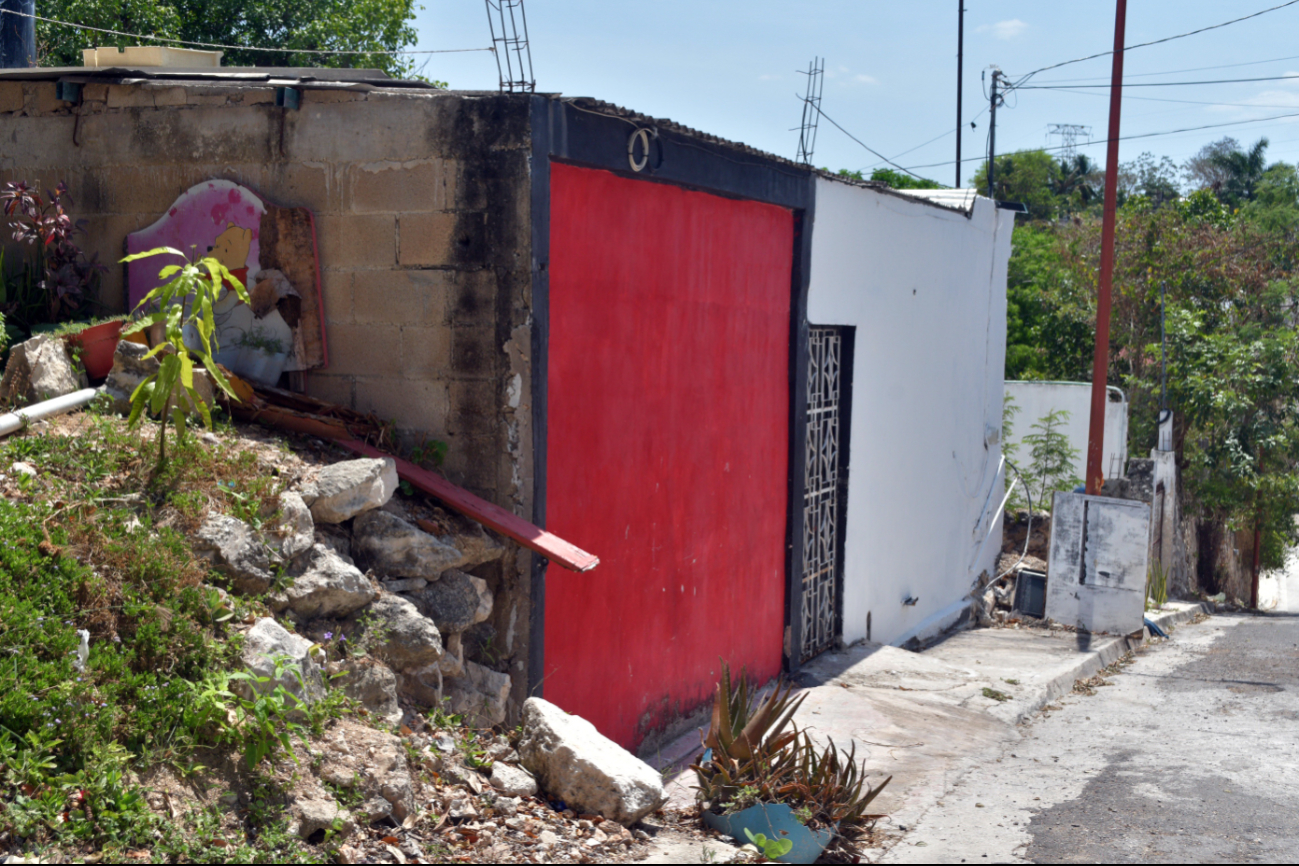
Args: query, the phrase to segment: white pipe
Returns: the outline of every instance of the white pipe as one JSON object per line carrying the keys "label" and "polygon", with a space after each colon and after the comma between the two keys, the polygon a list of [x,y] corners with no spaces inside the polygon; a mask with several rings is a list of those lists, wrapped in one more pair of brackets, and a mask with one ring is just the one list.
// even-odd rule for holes
{"label": "white pipe", "polygon": [[984,538],[977,551],[976,554],[967,571],[972,573],[974,568],[976,568],[991,535],[992,529],[996,521],[996,515],[1003,513],[1008,502],[1013,492],[1016,481],[1007,486],[1006,491],[997,512],[995,512],[993,520],[990,524]]}
{"label": "white pipe", "polygon": [[26,408],[0,416],[0,436],[6,436],[25,428],[30,422],[65,413],[90,403],[101,392],[94,388],[86,388],[70,394],[32,405]]}

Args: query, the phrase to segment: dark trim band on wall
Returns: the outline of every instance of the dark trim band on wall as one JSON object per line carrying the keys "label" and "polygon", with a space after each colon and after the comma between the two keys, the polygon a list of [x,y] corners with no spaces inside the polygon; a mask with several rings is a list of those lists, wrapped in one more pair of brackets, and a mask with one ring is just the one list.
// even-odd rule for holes
{"label": "dark trim band on wall", "polygon": [[[549,322],[550,179],[551,117],[553,100],[535,96],[530,100],[531,152],[530,178],[532,311],[531,360],[533,480],[533,524],[545,528],[546,522],[547,434]],[[533,555],[530,592],[528,667],[528,695],[544,698],[545,612],[545,586],[548,561],[543,557]]]}
{"label": "dark trim band on wall", "polygon": [[[532,102],[532,151],[533,353],[534,524],[545,527],[546,501],[547,358],[549,347],[549,287],[548,280],[550,209],[549,160],[560,161],[648,181],[677,185],[732,198],[750,200],[789,208],[795,215],[795,248],[791,276],[790,363],[790,439],[787,517],[786,626],[791,630],[786,646],[786,668],[796,671],[801,637],[801,589],[808,336],[807,313],[816,176],[812,170],[663,128],[650,120],[620,117],[576,106],[557,97],[535,96]],[[529,656],[529,694],[541,697],[545,675],[545,562],[537,559],[532,580]],[[650,148],[641,161],[631,150],[632,139],[640,129],[653,129]],[[643,161],[640,172],[632,167]]]}

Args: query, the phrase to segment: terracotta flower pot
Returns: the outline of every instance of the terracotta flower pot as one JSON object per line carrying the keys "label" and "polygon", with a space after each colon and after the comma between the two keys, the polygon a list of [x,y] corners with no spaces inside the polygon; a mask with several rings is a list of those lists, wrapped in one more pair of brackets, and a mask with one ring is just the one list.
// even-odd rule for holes
{"label": "terracotta flower pot", "polygon": [[65,338],[70,345],[78,345],[81,349],[81,361],[89,378],[95,380],[106,378],[111,370],[115,351],[124,325],[123,321],[112,321],[91,327]]}

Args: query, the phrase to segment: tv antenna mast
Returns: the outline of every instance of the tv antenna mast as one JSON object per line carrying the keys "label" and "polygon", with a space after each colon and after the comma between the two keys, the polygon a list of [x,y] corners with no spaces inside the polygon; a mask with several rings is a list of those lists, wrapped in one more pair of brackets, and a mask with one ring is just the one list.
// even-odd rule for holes
{"label": "tv antenna mast", "polygon": [[1048,128],[1048,137],[1060,136],[1062,156],[1066,159],[1072,159],[1076,154],[1076,148],[1079,140],[1084,139],[1089,143],[1091,139],[1091,126],[1072,124],[1050,124]]}
{"label": "tv antenna mast", "polygon": [[524,0],[485,0],[502,92],[535,92],[535,81],[529,44]]}
{"label": "tv antenna mast", "polygon": [[824,58],[814,58],[806,72],[798,72],[808,76],[807,89],[803,101],[804,102],[798,149],[797,161],[810,166],[812,162],[820,115],[820,105],[822,97],[824,74]]}

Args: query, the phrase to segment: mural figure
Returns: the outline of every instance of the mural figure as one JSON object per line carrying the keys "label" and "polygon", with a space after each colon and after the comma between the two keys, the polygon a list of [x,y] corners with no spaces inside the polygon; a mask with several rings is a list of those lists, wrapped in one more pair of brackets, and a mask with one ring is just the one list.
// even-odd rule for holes
{"label": "mural figure", "polygon": [[[267,385],[276,385],[282,372],[319,368],[326,362],[313,222],[309,212],[301,208],[279,208],[267,204],[252,191],[231,181],[211,180],[200,183],[181,195],[163,217],[147,228],[127,236],[127,249],[130,254],[166,245],[193,255],[212,255],[249,289],[252,306],[243,303],[229,285],[214,307],[219,350],[214,358],[235,375]],[[158,275],[164,256],[129,263],[128,269],[129,297],[132,307],[160,282]]]}

